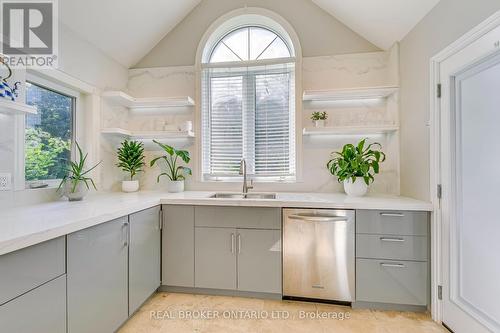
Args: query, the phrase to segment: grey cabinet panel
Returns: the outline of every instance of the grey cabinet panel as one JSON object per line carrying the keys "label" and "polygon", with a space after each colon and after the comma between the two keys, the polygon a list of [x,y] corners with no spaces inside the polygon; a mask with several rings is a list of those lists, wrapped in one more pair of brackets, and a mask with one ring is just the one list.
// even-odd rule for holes
{"label": "grey cabinet panel", "polygon": [[424,262],[383,260],[367,259],[356,259],[356,301],[388,303],[411,305],[427,305],[428,275],[428,264]]}
{"label": "grey cabinet panel", "polygon": [[392,211],[367,210],[356,210],[356,233],[373,234],[402,235],[427,236],[428,232],[428,212]]}
{"label": "grey cabinet panel", "polygon": [[0,305],[36,287],[65,273],[65,237],[61,237],[56,239],[51,240],[0,256]]}
{"label": "grey cabinet panel", "polygon": [[163,216],[164,222],[162,236],[162,284],[170,286],[190,287],[194,287],[194,270],[195,266],[194,261],[195,256],[194,251],[195,246],[194,241],[194,206],[170,205],[163,205]]}
{"label": "grey cabinet panel", "polygon": [[0,331],[4,332],[21,333],[66,333],[66,276],[63,275],[1,306],[0,307]]}
{"label": "grey cabinet panel", "polygon": [[195,227],[195,287],[202,288],[227,289],[236,289],[236,230],[225,228],[213,228]]}
{"label": "grey cabinet panel", "polygon": [[129,262],[129,315],[136,311],[149,296],[154,293],[160,285],[160,261],[161,241],[160,218],[160,206],[129,215],[130,229]]}
{"label": "grey cabinet panel", "polygon": [[128,318],[128,269],[127,265],[128,257],[127,235],[128,231],[128,217],[124,217],[67,235],[67,303],[68,333],[109,333],[114,331]]}
{"label": "grey cabinet panel", "polygon": [[238,275],[238,290],[243,291],[274,293],[281,293],[281,232],[277,230],[263,230],[237,229]]}
{"label": "grey cabinet panel", "polygon": [[270,229],[281,230],[281,209],[277,208],[243,207],[229,207],[207,206],[197,206],[195,209],[195,225],[205,227],[245,228],[264,229]]}
{"label": "grey cabinet panel", "polygon": [[358,234],[356,237],[356,257],[361,258],[386,259],[404,260],[423,261],[427,261],[428,255],[428,240],[426,236],[409,236],[387,235],[378,235]]}

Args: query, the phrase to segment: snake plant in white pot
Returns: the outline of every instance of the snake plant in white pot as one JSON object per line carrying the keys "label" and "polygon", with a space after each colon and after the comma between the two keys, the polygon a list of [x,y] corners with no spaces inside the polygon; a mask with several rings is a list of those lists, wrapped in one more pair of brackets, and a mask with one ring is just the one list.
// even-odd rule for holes
{"label": "snake plant in white pot", "polygon": [[352,144],[348,144],[343,147],[342,151],[332,153],[334,158],[327,163],[327,167],[332,175],[336,176],[339,182],[343,182],[345,192],[351,196],[363,196],[367,193],[368,187],[374,180],[374,175],[379,173],[380,169],[380,163],[384,162],[386,157],[384,153],[379,150],[382,146],[378,143],[373,143],[366,146],[366,139],[362,139],[356,146]]}
{"label": "snake plant in white pot", "polygon": [[157,182],[161,181],[160,180],[161,176],[167,176],[168,180],[168,191],[173,193],[180,192],[184,191],[184,181],[186,176],[193,174],[190,168],[178,164],[180,158],[184,163],[188,164],[190,161],[190,156],[188,151],[182,150],[178,150],[168,145],[163,144],[155,140],[152,141],[162,148],[167,154],[153,159],[150,163],[151,168],[155,163],[161,160],[165,161],[167,171],[160,174],[157,178]]}
{"label": "snake plant in white pot", "polygon": [[142,169],[145,164],[144,161],[144,147],[142,143],[137,141],[131,141],[125,140],[118,149],[117,152],[119,163],[116,165],[121,168],[124,172],[128,173],[129,179],[122,181],[122,192],[135,192],[139,190],[139,181],[133,179],[138,173],[143,171]]}

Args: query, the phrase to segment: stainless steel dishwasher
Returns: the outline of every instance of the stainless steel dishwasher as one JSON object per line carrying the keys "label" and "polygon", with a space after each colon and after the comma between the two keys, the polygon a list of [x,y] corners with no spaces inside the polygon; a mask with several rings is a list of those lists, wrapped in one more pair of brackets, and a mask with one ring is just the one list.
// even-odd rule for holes
{"label": "stainless steel dishwasher", "polygon": [[354,301],[355,297],[355,213],[351,210],[297,209],[283,209],[283,298],[311,299],[349,303]]}

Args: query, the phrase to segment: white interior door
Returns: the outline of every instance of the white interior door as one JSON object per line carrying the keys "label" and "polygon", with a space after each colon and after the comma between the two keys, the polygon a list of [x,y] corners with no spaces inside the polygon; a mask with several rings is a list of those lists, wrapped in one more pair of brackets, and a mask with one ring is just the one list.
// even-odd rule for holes
{"label": "white interior door", "polygon": [[442,213],[442,267],[443,287],[442,322],[457,333],[500,332],[500,66],[500,54],[497,41],[500,41],[500,26],[440,64],[440,77],[442,85],[441,112],[441,178],[443,186]]}

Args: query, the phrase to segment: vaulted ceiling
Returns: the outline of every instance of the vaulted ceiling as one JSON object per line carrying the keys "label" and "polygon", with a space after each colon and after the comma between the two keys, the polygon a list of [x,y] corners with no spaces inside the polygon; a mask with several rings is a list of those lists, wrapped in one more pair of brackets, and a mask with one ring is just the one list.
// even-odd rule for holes
{"label": "vaulted ceiling", "polygon": [[[180,22],[186,17],[189,13],[202,0],[69,0],[59,1],[60,20],[76,33],[99,48],[106,54],[124,66],[129,67],[137,62],[145,55],[167,34]],[[361,36],[382,49],[387,49],[395,42],[401,40],[440,0],[311,0]]]}

